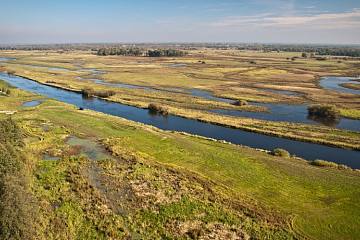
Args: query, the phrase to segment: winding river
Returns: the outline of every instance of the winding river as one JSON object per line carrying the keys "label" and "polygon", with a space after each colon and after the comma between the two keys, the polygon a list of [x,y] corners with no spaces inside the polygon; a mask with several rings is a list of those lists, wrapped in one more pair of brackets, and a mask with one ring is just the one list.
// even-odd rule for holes
{"label": "winding river", "polygon": [[[244,117],[272,121],[282,121],[298,123],[317,124],[353,131],[360,131],[360,121],[346,118],[342,118],[331,121],[319,118],[310,118],[308,115],[307,104],[296,104],[298,105],[291,104],[269,103],[257,103],[253,102],[250,104],[264,107],[268,109],[268,112],[251,112],[239,110],[216,109],[209,111],[221,115],[227,115],[239,117]],[[189,93],[193,96],[199,97],[210,100],[232,104],[235,100],[214,96],[213,92],[199,89],[191,89]],[[133,89],[141,89],[151,91],[165,91],[163,90],[158,90],[150,87],[121,83],[116,83],[106,82],[100,79],[86,79],[86,80],[90,80],[97,84],[120,88]],[[332,77],[322,79],[323,83],[330,81],[339,80],[339,84],[343,83],[344,78],[340,77],[336,78]],[[285,95],[290,95],[291,92],[285,91]],[[80,80],[85,80],[81,78],[77,78]],[[168,90],[171,92],[177,92],[175,91]]]}
{"label": "winding river", "polygon": [[271,150],[278,147],[286,149],[291,153],[309,160],[322,159],[346,165],[360,169],[360,151],[356,151],[317,144],[298,141],[248,132],[238,129],[229,128],[212,124],[170,115],[166,117],[150,114],[148,110],[125,105],[96,98],[90,99],[83,98],[81,94],[48,86],[20,77],[8,75],[5,73],[0,73],[0,79],[5,81],[18,88],[52,98],[67,103],[77,106],[112,115],[154,126],[164,130],[169,130],[180,131],[226,141],[251,147]]}

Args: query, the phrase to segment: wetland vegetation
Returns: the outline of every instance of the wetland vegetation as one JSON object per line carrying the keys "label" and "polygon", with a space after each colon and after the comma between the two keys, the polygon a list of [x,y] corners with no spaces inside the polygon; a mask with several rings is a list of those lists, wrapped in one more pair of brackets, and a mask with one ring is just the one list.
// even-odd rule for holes
{"label": "wetland vegetation", "polygon": [[[358,59],[329,57],[322,61],[301,54],[308,51],[260,51],[247,49],[215,47],[178,47],[179,51],[186,51],[187,55],[175,56],[162,55],[150,58],[131,53],[113,54],[97,54],[101,48],[92,46],[74,50],[1,50],[0,77],[0,102],[1,222],[1,236],[5,239],[253,239],[356,239],[360,234],[358,226],[360,207],[358,199],[360,186],[360,134],[358,130],[360,103],[357,93],[338,90],[343,78],[333,88],[323,85],[327,76],[359,76]],[[332,125],[297,118],[293,121],[280,115],[296,110],[300,106],[304,119],[309,115],[339,121]],[[154,51],[161,46],[145,48],[140,46],[132,49],[145,49]],[[13,112],[10,118],[5,112]],[[275,108],[286,104],[284,109]]]}

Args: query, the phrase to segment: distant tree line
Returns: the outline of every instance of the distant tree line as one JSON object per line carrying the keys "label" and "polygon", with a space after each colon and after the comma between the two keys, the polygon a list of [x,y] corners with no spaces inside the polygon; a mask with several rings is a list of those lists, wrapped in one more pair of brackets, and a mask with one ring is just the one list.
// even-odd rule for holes
{"label": "distant tree line", "polygon": [[276,51],[281,52],[279,51],[288,52],[298,52],[309,53],[313,55],[318,55],[325,56],[323,55],[336,56],[359,57],[360,57],[360,46],[346,46],[330,45],[326,46],[312,45],[280,45],[282,44],[277,45],[275,44],[269,45],[263,44],[265,45],[253,45],[237,47],[238,50],[258,50],[266,52]]}
{"label": "distant tree line", "polygon": [[174,49],[161,49],[149,50],[137,48],[101,48],[97,50],[97,55],[102,56],[114,55],[127,56],[138,56],[159,57],[177,57],[186,55],[186,52],[180,50]]}
{"label": "distant tree line", "polygon": [[[59,53],[76,50],[92,51],[101,55],[114,55],[137,56],[178,56],[184,53],[181,51],[195,50],[200,50],[204,48],[227,50],[252,50],[268,52],[274,51],[295,52],[304,52],[311,56],[311,54],[320,56],[321,55],[343,56],[352,57],[360,57],[360,45],[350,45],[308,44],[265,44],[255,43],[251,44],[241,43],[135,43],[80,43],[76,44],[54,44],[22,45],[0,45],[0,50],[29,50],[58,51]],[[146,50],[148,49],[156,49],[154,50]]]}
{"label": "distant tree line", "polygon": [[101,48],[97,50],[97,55],[102,56],[114,55],[129,56],[140,56],[144,55],[144,51],[142,49],[138,48]]}

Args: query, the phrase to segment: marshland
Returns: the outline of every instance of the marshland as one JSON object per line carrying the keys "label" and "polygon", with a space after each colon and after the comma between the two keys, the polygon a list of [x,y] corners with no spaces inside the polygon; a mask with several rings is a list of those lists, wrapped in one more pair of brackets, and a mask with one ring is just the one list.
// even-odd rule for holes
{"label": "marshland", "polygon": [[[28,229],[20,229],[30,236],[45,237],[48,231],[59,236],[65,235],[101,238],[124,238],[139,230],[139,235],[154,238],[161,236],[180,237],[183,230],[189,238],[213,233],[215,229],[226,236],[286,238],[332,238],[357,236],[356,221],[360,208],[356,198],[360,176],[358,170],[360,166],[359,97],[357,93],[342,85],[344,81],[357,84],[352,80],[358,73],[354,67],[360,62],[356,58],[344,59],[340,65],[334,56],[322,61],[310,58],[302,58],[299,52],[266,52],[234,49],[220,50],[201,47],[195,50],[186,50],[186,55],[172,57],[124,56],[101,56],[90,50],[76,50],[61,52],[54,50],[1,50],[1,111],[14,111],[10,118],[2,113],[3,134],[12,134],[14,129],[20,132],[20,145],[3,144],[23,151],[25,156],[17,174],[27,173],[22,187],[33,201],[24,205],[23,215],[32,214],[39,219]],[[347,216],[341,224],[334,217],[341,213]],[[295,61],[287,59],[292,56],[298,56]],[[339,87],[350,91],[337,91]],[[335,79],[339,84],[334,90]]]}
{"label": "marshland", "polygon": [[283,1],[189,0],[175,1],[115,0],[93,1],[25,1],[2,1],[0,19],[0,240],[77,240],[100,239],[118,240],[189,239],[210,240],[291,239],[318,240],[359,239],[360,230],[360,4],[354,0],[332,1]]}

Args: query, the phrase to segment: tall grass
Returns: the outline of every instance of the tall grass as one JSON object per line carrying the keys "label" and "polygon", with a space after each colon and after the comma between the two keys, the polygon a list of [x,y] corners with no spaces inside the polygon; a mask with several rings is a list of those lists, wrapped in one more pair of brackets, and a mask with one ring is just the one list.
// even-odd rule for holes
{"label": "tall grass", "polygon": [[322,167],[332,168],[343,169],[349,169],[351,168],[347,166],[342,164],[338,164],[334,162],[331,162],[323,160],[317,159],[318,160],[311,161],[310,164],[315,166]]}

